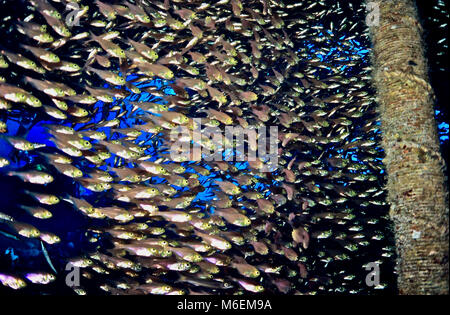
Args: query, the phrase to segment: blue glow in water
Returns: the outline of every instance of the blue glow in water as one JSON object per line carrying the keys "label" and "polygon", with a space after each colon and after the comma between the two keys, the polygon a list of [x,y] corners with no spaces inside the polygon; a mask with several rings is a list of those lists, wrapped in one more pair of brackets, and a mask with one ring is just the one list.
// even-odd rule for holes
{"label": "blue glow in water", "polygon": [[172,87],[167,87],[164,89],[164,93],[170,95],[176,95],[176,94]]}
{"label": "blue glow in water", "polygon": [[438,126],[438,128],[441,129],[445,130],[442,132],[444,132],[448,133],[449,131],[449,124],[444,122],[440,123]]}
{"label": "blue glow in water", "polygon": [[20,126],[20,123],[14,120],[10,119],[9,118],[6,122],[8,132],[6,133],[9,135],[15,135],[17,133]]}
{"label": "blue glow in water", "polygon": [[449,124],[445,122],[443,122],[438,125],[439,138],[441,143],[443,143],[449,140]]}
{"label": "blue glow in water", "polygon": [[11,261],[13,261],[13,262],[19,258],[19,256],[15,255],[14,250],[14,248],[8,248],[5,250],[5,254],[8,255],[10,255]]}
{"label": "blue glow in water", "polygon": [[25,139],[31,142],[32,142],[44,144],[49,147],[56,147],[52,140],[50,142],[51,137],[48,132],[49,131],[45,128],[45,124],[46,125],[54,123],[50,121],[40,121],[30,129]]}

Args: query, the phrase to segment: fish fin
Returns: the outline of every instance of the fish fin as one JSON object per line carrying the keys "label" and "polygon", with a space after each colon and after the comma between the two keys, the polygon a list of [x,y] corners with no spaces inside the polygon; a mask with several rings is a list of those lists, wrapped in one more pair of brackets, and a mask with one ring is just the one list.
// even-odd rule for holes
{"label": "fish fin", "polygon": [[48,253],[42,241],[40,241],[41,245],[42,251],[47,262],[53,271],[57,274],[57,272],[51,261]]}

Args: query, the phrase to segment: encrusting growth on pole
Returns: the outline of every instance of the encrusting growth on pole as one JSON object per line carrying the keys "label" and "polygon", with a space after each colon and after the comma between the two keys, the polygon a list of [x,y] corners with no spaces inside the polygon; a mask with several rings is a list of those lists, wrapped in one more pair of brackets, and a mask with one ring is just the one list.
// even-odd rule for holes
{"label": "encrusting growth on pole", "polygon": [[379,9],[379,23],[370,23],[369,27],[373,48],[372,62],[374,84],[376,88],[381,118],[382,143],[386,156],[384,160],[388,178],[387,187],[390,206],[390,215],[395,227],[395,236],[398,258],[397,265],[399,294],[448,294],[448,249],[448,193],[443,169],[445,164],[441,156],[433,105],[433,92],[428,79],[428,69],[424,54],[422,38],[422,29],[418,20],[417,10],[413,0],[375,1]]}

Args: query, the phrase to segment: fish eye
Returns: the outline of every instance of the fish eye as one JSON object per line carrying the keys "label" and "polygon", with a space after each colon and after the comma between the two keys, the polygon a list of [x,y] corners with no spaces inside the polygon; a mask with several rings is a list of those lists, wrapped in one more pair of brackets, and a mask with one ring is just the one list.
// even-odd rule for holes
{"label": "fish eye", "polygon": [[35,67],[36,67],[36,63],[34,61],[30,60],[29,59],[28,63],[30,66]]}

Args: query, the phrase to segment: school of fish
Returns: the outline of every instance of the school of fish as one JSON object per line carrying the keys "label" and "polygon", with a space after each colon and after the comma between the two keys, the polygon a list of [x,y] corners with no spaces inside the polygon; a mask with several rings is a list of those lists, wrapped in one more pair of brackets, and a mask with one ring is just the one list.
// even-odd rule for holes
{"label": "school of fish", "polygon": [[[365,285],[368,264],[376,262],[389,271],[393,266],[393,249],[387,217],[379,125],[374,94],[370,84],[369,44],[363,4],[358,1],[314,0],[225,0],[211,1],[189,0],[21,0],[0,20],[0,140],[9,153],[0,155],[0,177],[15,187],[13,194],[18,205],[0,208],[0,241],[33,245],[44,260],[39,271],[27,264],[12,269],[0,263],[0,280],[5,290],[34,290],[51,293],[52,284],[65,282],[67,262],[81,270],[80,284],[70,289],[79,294],[369,294],[388,288],[386,281],[372,287]],[[196,118],[201,118],[203,131],[210,126],[222,131],[228,126],[240,126],[246,130],[266,126],[278,126],[278,168],[268,173],[262,170],[268,161],[259,158],[246,162],[208,160],[187,155],[170,155],[175,143],[198,144],[203,150],[221,150],[221,146],[205,134],[195,139]],[[72,214],[82,218],[83,251],[61,257],[59,247],[69,244],[63,229],[45,230],[46,223],[62,216],[69,222]],[[32,140],[30,130],[39,126],[43,141]],[[182,127],[189,131],[176,139],[172,132]],[[10,5],[7,0],[1,0],[0,7]],[[11,121],[20,126],[10,131]],[[248,138],[244,145],[253,146]]]}

